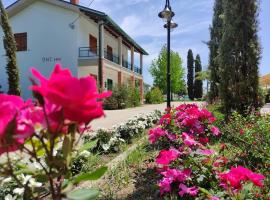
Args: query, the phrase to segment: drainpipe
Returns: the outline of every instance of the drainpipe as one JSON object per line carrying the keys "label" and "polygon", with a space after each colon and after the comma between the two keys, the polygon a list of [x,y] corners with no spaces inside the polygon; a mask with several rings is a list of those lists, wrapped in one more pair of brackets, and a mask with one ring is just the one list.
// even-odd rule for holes
{"label": "drainpipe", "polygon": [[98,25],[99,27],[99,52],[98,56],[99,54],[98,60],[99,58],[98,72],[98,74],[99,86],[102,91],[104,89],[103,84],[103,76],[104,68],[103,63],[104,65],[103,61],[104,57],[104,21],[100,20]]}

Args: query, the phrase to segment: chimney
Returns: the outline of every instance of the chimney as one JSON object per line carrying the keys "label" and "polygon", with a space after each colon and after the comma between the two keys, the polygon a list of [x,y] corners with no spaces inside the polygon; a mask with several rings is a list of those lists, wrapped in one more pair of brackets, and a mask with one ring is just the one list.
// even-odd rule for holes
{"label": "chimney", "polygon": [[74,4],[79,5],[79,0],[70,0],[70,3]]}

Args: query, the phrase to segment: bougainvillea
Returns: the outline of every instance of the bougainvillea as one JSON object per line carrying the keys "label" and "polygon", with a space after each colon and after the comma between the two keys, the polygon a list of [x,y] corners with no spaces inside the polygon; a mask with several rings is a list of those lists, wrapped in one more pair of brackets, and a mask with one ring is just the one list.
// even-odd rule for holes
{"label": "bougainvillea", "polygon": [[217,200],[225,198],[234,199],[244,199],[242,194],[240,195],[241,190],[246,183],[252,183],[256,186],[261,187],[263,186],[264,175],[255,173],[250,170],[240,166],[231,168],[229,172],[227,171],[228,159],[222,153],[226,147],[223,143],[218,149],[214,149],[209,145],[212,137],[220,137],[221,133],[219,129],[213,125],[216,119],[208,110],[199,108],[196,104],[183,104],[173,109],[168,109],[165,115],[161,117],[159,126],[149,131],[149,139],[150,143],[162,148],[156,159],[157,166],[157,170],[162,179],[157,183],[160,189],[160,194],[163,196],[178,195],[179,199],[188,199],[192,198]]}

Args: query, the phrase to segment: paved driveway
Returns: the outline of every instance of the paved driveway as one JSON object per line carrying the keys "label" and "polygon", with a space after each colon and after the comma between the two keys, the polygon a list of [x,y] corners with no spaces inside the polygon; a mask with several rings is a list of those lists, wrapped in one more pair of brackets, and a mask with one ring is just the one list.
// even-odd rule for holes
{"label": "paved driveway", "polygon": [[[144,105],[140,106],[140,107],[124,109],[125,110],[107,110],[105,111],[106,117],[95,120],[91,123],[92,129],[92,130],[96,130],[100,128],[107,128],[105,129],[111,128],[115,125],[126,121],[130,118],[131,118],[138,114],[145,114],[153,112],[155,110],[157,110],[164,111],[166,107],[166,103],[162,103],[164,104]],[[172,102],[172,106],[177,106],[180,104],[185,103],[183,102]],[[202,102],[198,103],[201,104],[201,103]]]}
{"label": "paved driveway", "polygon": [[270,114],[270,103],[267,103],[261,110],[261,114]]}

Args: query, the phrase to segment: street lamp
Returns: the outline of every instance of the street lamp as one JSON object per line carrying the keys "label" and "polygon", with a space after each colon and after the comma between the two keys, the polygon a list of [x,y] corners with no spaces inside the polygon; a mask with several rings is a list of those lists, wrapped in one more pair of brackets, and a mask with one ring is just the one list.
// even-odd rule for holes
{"label": "street lamp", "polygon": [[171,82],[170,65],[170,35],[171,29],[175,28],[178,26],[174,21],[173,23],[172,19],[175,14],[172,10],[170,4],[170,0],[166,0],[166,2],[164,10],[159,13],[158,16],[163,19],[164,19],[166,23],[163,27],[167,29],[167,108],[170,108],[171,106]]}

